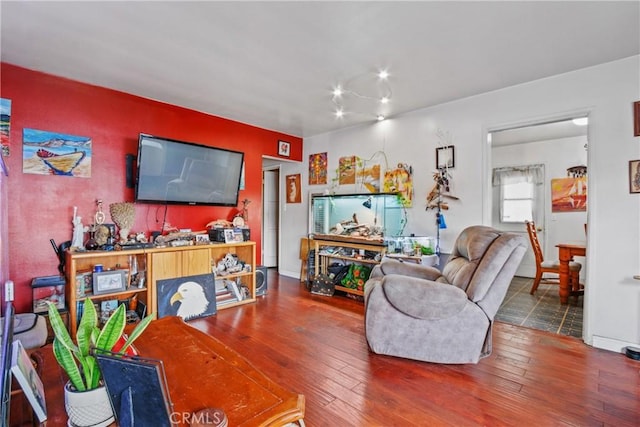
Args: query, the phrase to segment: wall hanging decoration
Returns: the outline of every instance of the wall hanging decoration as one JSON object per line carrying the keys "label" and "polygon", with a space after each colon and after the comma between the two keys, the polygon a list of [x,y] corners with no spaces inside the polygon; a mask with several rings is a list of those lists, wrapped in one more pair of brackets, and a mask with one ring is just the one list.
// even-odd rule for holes
{"label": "wall hanging decoration", "polygon": [[448,168],[447,169],[455,167],[455,154],[453,145],[447,145],[449,146],[440,147],[436,148],[436,169]]}
{"label": "wall hanging decoration", "polygon": [[630,193],[640,193],[640,159],[636,160],[629,161],[629,179]]}
{"label": "wall hanging decoration", "polygon": [[577,178],[570,177],[551,179],[552,205],[552,212],[571,212],[586,211],[587,201],[587,178],[586,176]]}
{"label": "wall hanging decoration", "polygon": [[633,105],[634,130],[634,136],[638,137],[639,135],[640,137],[640,101],[636,101]]}
{"label": "wall hanging decoration", "polygon": [[280,156],[289,157],[290,155],[290,143],[285,141],[280,140],[279,142],[278,140],[278,153]]}
{"label": "wall hanging decoration", "polygon": [[23,132],[23,172],[31,174],[56,175],[80,177],[86,178],[91,177],[92,140],[90,137],[78,136],[25,128]]}
{"label": "wall hanging decoration", "polygon": [[160,318],[166,316],[180,316],[183,320],[187,320],[211,315],[216,313],[216,306],[214,276],[213,274],[205,274],[161,280],[157,280],[158,316]]}
{"label": "wall hanging decoration", "polygon": [[436,243],[435,254],[440,256],[440,230],[447,228],[444,215],[441,211],[450,209],[449,208],[448,202],[443,199],[459,200],[459,198],[450,194],[451,186],[451,176],[446,168],[442,168],[433,174],[433,179],[435,183],[433,187],[427,196],[426,201],[426,210],[432,209],[436,210]]}
{"label": "wall hanging decoration", "polygon": [[301,203],[301,174],[295,174],[291,175],[286,175],[286,203]]}
{"label": "wall hanging decoration", "polygon": [[309,185],[322,185],[327,184],[327,167],[328,163],[327,158],[327,153],[326,152],[322,153],[312,154],[309,157]]}
{"label": "wall hanging decoration", "polygon": [[338,174],[338,181],[339,185],[344,185],[355,184],[356,180],[357,158],[356,156],[349,156],[347,157],[342,157],[339,159]]}
{"label": "wall hanging decoration", "polygon": [[399,163],[396,169],[385,171],[383,183],[383,192],[387,192],[398,193],[402,204],[405,207],[412,207],[413,190],[412,173],[413,171],[410,165]]}
{"label": "wall hanging decoration", "polygon": [[11,100],[2,98],[0,98],[0,145],[2,149],[2,156],[8,156],[10,153],[9,147],[10,129],[11,105]]}

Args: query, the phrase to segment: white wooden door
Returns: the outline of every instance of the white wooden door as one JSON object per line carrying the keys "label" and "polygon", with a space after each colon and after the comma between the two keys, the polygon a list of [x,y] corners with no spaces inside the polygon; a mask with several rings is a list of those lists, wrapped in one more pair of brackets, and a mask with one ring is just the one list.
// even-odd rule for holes
{"label": "white wooden door", "polygon": [[263,221],[262,228],[263,232],[262,241],[262,264],[267,267],[278,267],[278,249],[279,227],[279,170],[276,169],[272,170],[263,170]]}

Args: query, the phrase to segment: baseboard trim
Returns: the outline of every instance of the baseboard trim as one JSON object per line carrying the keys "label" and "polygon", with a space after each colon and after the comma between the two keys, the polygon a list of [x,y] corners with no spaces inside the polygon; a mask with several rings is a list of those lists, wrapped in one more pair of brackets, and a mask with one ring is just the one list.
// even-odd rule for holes
{"label": "baseboard trim", "polygon": [[634,343],[622,341],[604,337],[593,335],[592,346],[596,348],[602,349],[624,354],[626,346],[639,346],[639,343]]}

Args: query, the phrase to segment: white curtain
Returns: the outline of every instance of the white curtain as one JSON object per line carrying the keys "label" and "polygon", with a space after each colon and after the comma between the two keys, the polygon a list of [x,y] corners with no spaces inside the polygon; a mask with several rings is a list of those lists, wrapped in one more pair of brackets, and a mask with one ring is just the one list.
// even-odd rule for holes
{"label": "white curtain", "polygon": [[515,184],[525,182],[531,183],[539,185],[544,183],[544,164],[537,164],[535,165],[497,168],[493,169],[493,173],[492,182],[493,186],[501,186],[507,184]]}

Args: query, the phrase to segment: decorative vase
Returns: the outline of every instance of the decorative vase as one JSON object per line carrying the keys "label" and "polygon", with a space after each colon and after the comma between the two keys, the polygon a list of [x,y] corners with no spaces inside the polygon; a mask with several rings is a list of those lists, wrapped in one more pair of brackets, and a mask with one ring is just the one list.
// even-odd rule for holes
{"label": "decorative vase", "polygon": [[69,420],[69,426],[76,427],[105,427],[115,422],[115,419],[108,394],[105,386],[82,392],[73,390],[70,381],[64,386],[65,396],[65,407]]}

